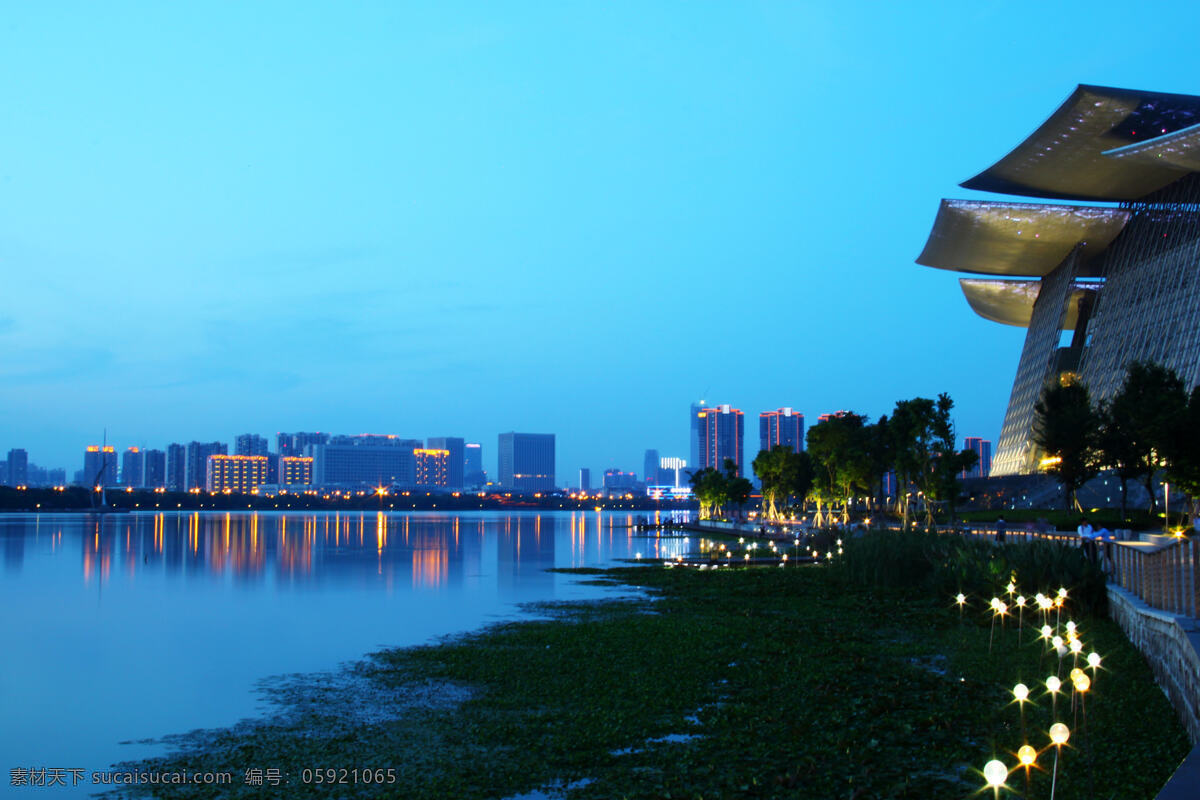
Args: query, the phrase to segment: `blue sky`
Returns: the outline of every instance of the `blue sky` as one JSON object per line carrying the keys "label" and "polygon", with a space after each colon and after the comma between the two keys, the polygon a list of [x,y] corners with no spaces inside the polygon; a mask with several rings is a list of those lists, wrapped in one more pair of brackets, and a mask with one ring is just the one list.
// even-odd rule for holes
{"label": "blue sky", "polygon": [[25,446],[34,462],[76,470],[103,429],[119,448],[295,429],[462,436],[482,442],[489,471],[500,431],[555,432],[562,484],[580,467],[640,469],[644,448],[687,457],[686,406],[698,397],[743,408],[754,450],[757,412],[790,404],[810,417],[842,407],[878,416],[898,399],[947,391],[955,398],[959,434],[997,438],[1024,332],[985,322],[968,311],[953,274],[914,265],[942,197],[972,197],[956,184],[993,163],[1035,128],[1080,82],[1200,94],[1192,3],[672,3],[13,4],[0,20],[0,410],[0,451]]}

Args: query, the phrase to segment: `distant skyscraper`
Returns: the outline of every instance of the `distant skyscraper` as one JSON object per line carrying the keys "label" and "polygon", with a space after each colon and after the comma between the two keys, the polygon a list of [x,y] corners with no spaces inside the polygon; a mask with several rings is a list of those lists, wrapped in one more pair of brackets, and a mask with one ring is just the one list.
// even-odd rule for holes
{"label": "distant skyscraper", "polygon": [[605,471],[603,477],[603,488],[608,491],[630,491],[636,489],[638,485],[638,481],[637,474],[633,472],[624,472],[616,467]]}
{"label": "distant skyscraper", "polygon": [[7,472],[6,481],[9,486],[29,486],[28,463],[28,455],[26,450],[18,448],[9,450],[7,457]]}
{"label": "distant skyscraper", "polygon": [[144,475],[143,486],[150,489],[163,488],[166,484],[166,455],[163,450],[151,449],[144,451]]}
{"label": "distant skyscraper", "polygon": [[704,446],[703,441],[702,420],[704,419],[701,414],[707,406],[703,400],[698,403],[691,403],[689,414],[689,437],[690,449],[689,462],[693,467],[698,469],[702,467],[703,453]]}
{"label": "distant skyscraper", "polygon": [[579,473],[579,489],[585,492],[591,490],[590,469],[588,468],[580,468]]}
{"label": "distant skyscraper", "polygon": [[374,440],[361,437],[344,437],[350,443],[336,443],[309,445],[313,453],[313,485],[325,487],[359,488],[390,485],[415,486],[415,467],[414,450],[421,447],[421,441],[393,439],[385,443],[365,443]]}
{"label": "distant skyscraper", "polygon": [[87,486],[115,486],[117,482],[117,455],[113,446],[99,446],[94,445],[86,447],[83,472],[83,483]]}
{"label": "distant skyscraper", "polygon": [[991,470],[991,451],[992,445],[991,441],[975,437],[965,437],[964,442],[964,449],[971,450],[977,454],[978,460],[975,467],[962,473],[961,478],[968,478],[989,477]]}
{"label": "distant skyscraper", "polygon": [[426,444],[427,448],[438,450],[445,450],[449,452],[449,459],[447,463],[447,481],[444,485],[448,488],[455,489],[460,489],[464,487],[465,464],[465,442],[463,438],[457,437],[433,437],[427,439]]}
{"label": "distant skyscraper", "polygon": [[743,412],[726,404],[715,407],[704,409],[698,412],[702,436],[701,442],[702,446],[700,468],[708,467],[723,471],[725,458],[735,460],[738,476],[744,475],[744,464],[743,449],[744,427]]}
{"label": "distant skyscraper", "polygon": [[330,438],[329,434],[320,432],[282,433],[277,433],[277,445],[276,449],[281,456],[295,456],[306,455],[306,448],[311,445],[327,444]]}
{"label": "distant skyscraper", "polygon": [[205,489],[210,492],[221,492],[250,493],[256,491],[258,487],[266,482],[268,456],[214,454],[207,457]]}
{"label": "distant skyscraper", "polygon": [[482,466],[482,448],[480,443],[465,443],[464,448],[464,482],[466,486],[481,486],[487,483],[487,478]]}
{"label": "distant skyscraper", "polygon": [[519,491],[548,491],[555,488],[555,434],[501,433],[498,438],[498,457],[499,479],[502,486]]}
{"label": "distant skyscraper", "polygon": [[205,489],[207,482],[208,457],[215,455],[227,455],[227,445],[221,442],[204,443],[193,441],[187,445],[185,464],[185,489],[190,490],[194,488]]}
{"label": "distant skyscraper", "polygon": [[186,449],[184,445],[176,443],[168,444],[166,455],[166,488],[170,491],[185,491],[187,487],[186,482]]}
{"label": "distant skyscraper", "polygon": [[645,483],[652,484],[657,481],[659,464],[659,452],[655,449],[647,449],[644,454],[643,471],[643,478]]}
{"label": "distant skyscraper", "polygon": [[312,484],[314,458],[309,456],[280,456],[277,469],[278,483],[289,486]]}
{"label": "distant skyscraper", "polygon": [[769,450],[778,445],[788,446],[795,452],[800,452],[804,449],[805,425],[804,415],[794,411],[791,407],[785,407],[778,410],[760,413],[760,450]]}
{"label": "distant skyscraper", "polygon": [[129,447],[122,455],[120,481],[122,486],[130,488],[141,488],[144,484],[144,453],[137,447]]}
{"label": "distant skyscraper", "polygon": [[451,456],[451,451],[446,449],[422,448],[417,448],[413,450],[415,473],[415,485],[422,487],[436,487],[443,488],[448,487]]}
{"label": "distant skyscraper", "polygon": [[240,455],[256,455],[267,456],[269,453],[269,447],[268,440],[264,437],[260,435],[247,433],[238,435],[235,440],[235,454]]}

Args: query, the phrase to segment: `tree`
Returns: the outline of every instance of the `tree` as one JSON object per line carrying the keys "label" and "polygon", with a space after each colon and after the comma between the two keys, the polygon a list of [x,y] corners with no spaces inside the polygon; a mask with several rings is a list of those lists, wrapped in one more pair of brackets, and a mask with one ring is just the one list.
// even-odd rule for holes
{"label": "tree", "polygon": [[712,519],[714,510],[725,504],[728,494],[728,490],[726,478],[724,474],[710,467],[705,467],[690,474],[689,482],[700,505],[700,519]]}
{"label": "tree", "polygon": [[958,474],[974,465],[977,455],[971,450],[955,450],[956,436],[951,414],[954,404],[948,393],[941,393],[936,400],[920,397],[897,402],[891,418],[885,425],[886,436],[898,481],[897,504],[904,528],[908,527],[912,515],[908,486],[915,485],[925,500],[925,520],[927,526],[934,526],[934,509],[940,503],[947,503],[952,517],[959,490]]}
{"label": "tree", "polygon": [[1142,459],[1131,431],[1129,422],[1119,408],[1115,411],[1111,401],[1101,405],[1098,411],[1097,446],[1101,462],[1113,470],[1119,481],[1121,493],[1121,519],[1127,521],[1127,493],[1128,481],[1135,479],[1142,473]]}
{"label": "tree", "polygon": [[753,484],[747,479],[738,475],[737,463],[732,459],[726,458],[724,463],[725,471],[725,499],[737,506],[739,516],[741,516],[743,506],[750,496],[753,490]]}
{"label": "tree", "polygon": [[1155,363],[1138,361],[1128,365],[1125,380],[1122,387],[1106,406],[1106,415],[1112,422],[1110,433],[1120,438],[1110,445],[1127,465],[1125,470],[1130,478],[1141,477],[1149,496],[1149,509],[1152,514],[1157,509],[1153,486],[1154,475],[1167,465],[1166,454],[1171,450],[1179,419],[1187,412],[1188,400],[1182,381],[1174,371]]}
{"label": "tree", "polygon": [[934,523],[931,502],[946,503],[952,520],[955,514],[955,505],[960,489],[959,477],[962,472],[972,468],[977,461],[979,455],[970,449],[955,450],[956,436],[950,413],[954,404],[948,394],[942,392],[936,401],[930,427],[932,452],[929,472],[924,476],[923,489],[926,499],[927,525],[932,527]]}
{"label": "tree", "polygon": [[1086,386],[1081,381],[1057,382],[1047,386],[1035,404],[1034,441],[1047,457],[1047,471],[1055,476],[1065,491],[1068,510],[1072,505],[1081,511],[1077,496],[1078,489],[1097,473],[1096,446],[1098,419]]}
{"label": "tree", "polygon": [[818,516],[822,502],[841,501],[843,522],[848,522],[850,506],[856,489],[869,490],[873,482],[871,441],[872,433],[864,423],[867,417],[849,412],[842,412],[819,422],[808,431],[807,438],[808,450],[815,463]]}
{"label": "tree", "polygon": [[779,445],[769,450],[760,451],[752,463],[754,472],[761,482],[763,515],[770,520],[778,519],[780,515],[779,507],[792,496],[806,497],[811,489],[813,479],[811,458],[807,452],[796,452],[786,445]]}

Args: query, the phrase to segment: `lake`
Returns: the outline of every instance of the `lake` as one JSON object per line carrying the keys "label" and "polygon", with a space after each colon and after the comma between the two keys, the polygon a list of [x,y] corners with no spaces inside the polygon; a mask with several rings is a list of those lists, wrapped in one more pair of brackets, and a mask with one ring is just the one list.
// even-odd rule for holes
{"label": "lake", "polygon": [[329,670],[381,647],[413,645],[521,615],[519,603],[597,597],[607,592],[547,568],[600,566],[631,557],[671,557],[684,551],[684,540],[645,538],[628,527],[648,512],[479,512],[461,513],[193,513],[0,515],[0,748],[6,772],[14,767],[105,769],[111,763],[161,752],[161,747],[145,740],[193,729],[229,725],[260,710],[256,684],[271,675]]}

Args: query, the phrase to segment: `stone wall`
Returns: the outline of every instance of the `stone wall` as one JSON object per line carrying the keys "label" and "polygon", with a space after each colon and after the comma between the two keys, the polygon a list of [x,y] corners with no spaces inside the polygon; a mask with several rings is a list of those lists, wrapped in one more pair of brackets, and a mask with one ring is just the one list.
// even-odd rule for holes
{"label": "stone wall", "polygon": [[1196,620],[1167,613],[1148,606],[1134,595],[1110,583],[1108,590],[1110,615],[1121,627],[1131,641],[1146,658],[1154,673],[1156,680],[1168,696],[1193,745],[1200,745],[1200,632]]}

